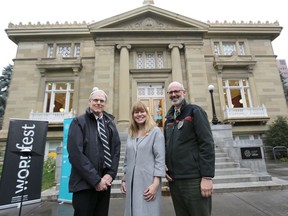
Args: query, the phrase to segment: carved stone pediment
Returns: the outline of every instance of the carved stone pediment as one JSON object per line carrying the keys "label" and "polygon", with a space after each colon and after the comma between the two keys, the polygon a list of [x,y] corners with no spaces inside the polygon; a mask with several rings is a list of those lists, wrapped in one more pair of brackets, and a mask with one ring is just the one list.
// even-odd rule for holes
{"label": "carved stone pediment", "polygon": [[93,23],[88,26],[90,32],[101,32],[108,31],[110,32],[114,30],[118,31],[121,30],[133,30],[159,30],[166,29],[170,30],[174,29],[178,30],[203,31],[208,31],[209,25],[205,23],[176,14],[151,5],[147,5],[127,12],[101,21]]}

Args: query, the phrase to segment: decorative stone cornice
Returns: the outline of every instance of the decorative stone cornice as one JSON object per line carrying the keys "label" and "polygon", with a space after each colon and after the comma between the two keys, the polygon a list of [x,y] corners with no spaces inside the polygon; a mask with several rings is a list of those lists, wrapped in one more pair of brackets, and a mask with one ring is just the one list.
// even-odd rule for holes
{"label": "decorative stone cornice", "polygon": [[66,21],[63,23],[58,22],[58,21],[55,23],[50,23],[48,20],[46,23],[42,23],[38,22],[36,24],[34,23],[28,22],[27,24],[23,24],[21,21],[19,24],[14,24],[10,22],[8,26],[8,28],[31,28],[31,27],[35,28],[39,27],[43,28],[60,27],[62,28],[66,26],[69,27],[77,26],[77,27],[81,26],[85,26],[85,27],[90,23],[86,23],[86,21],[81,22],[83,23],[77,23],[79,22],[75,21],[72,23],[68,23],[70,22]]}
{"label": "decorative stone cornice", "polygon": [[219,22],[217,19],[215,22],[212,22],[208,20],[207,23],[211,25],[232,25],[230,24],[235,25],[263,25],[268,26],[266,25],[273,26],[280,26],[279,22],[278,21],[272,22],[267,21],[265,22],[258,21],[256,22],[251,21],[247,22],[243,21],[238,22],[234,20],[230,22],[225,20],[223,22]]}

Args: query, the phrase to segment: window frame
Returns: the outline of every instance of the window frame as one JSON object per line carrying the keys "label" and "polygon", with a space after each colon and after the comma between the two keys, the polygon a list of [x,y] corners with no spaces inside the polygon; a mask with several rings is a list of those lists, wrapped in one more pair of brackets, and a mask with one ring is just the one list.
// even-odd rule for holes
{"label": "window frame", "polygon": [[[74,99],[75,84],[74,81],[47,81],[45,84],[44,98],[43,105],[43,113],[54,113],[55,95],[55,94],[63,93],[65,94],[65,98],[64,111],[62,112],[68,112],[72,111],[68,109],[73,109]],[[63,84],[67,83],[67,88],[63,90],[60,90],[56,89],[56,85],[60,83]],[[48,104],[49,94],[51,94],[50,99],[48,112],[47,110]],[[52,85],[51,91],[49,88],[49,84],[53,84]],[[73,85],[73,89],[72,90],[71,85]],[[71,99],[71,93],[72,95],[72,102]]]}
{"label": "window frame", "polygon": [[[163,69],[165,64],[165,55],[164,50],[158,49],[160,50],[136,50],[135,53],[135,68],[138,69],[146,69],[150,70],[157,69]],[[148,55],[151,55],[152,53],[154,60],[154,67],[147,67],[147,59]],[[141,62],[143,67],[139,67],[139,64],[138,64],[140,57],[139,59],[139,55],[141,55]],[[161,58],[162,56],[162,62],[160,62]],[[160,54],[160,58],[159,56]]]}
{"label": "window frame", "polygon": [[[54,58],[58,57],[58,55],[64,58],[79,57],[80,57],[81,53],[81,43],[79,42],[59,42],[55,43],[47,43],[47,50],[46,57],[49,58]],[[59,50],[61,46],[71,47],[70,48],[70,55],[68,56],[64,55],[59,53]]]}
{"label": "window frame", "polygon": [[[241,56],[248,55],[248,53],[247,42],[243,40],[216,40],[214,41],[213,42],[213,55],[220,56],[227,56],[236,55]],[[225,48],[224,48],[226,44],[234,44],[234,50],[230,53],[225,54]]]}
{"label": "window frame", "polygon": [[[223,93],[225,106],[226,106],[229,108],[252,108],[253,106],[252,98],[251,89],[249,85],[249,79],[247,78],[223,78],[222,81]],[[234,107],[233,103],[232,102],[231,90],[239,90],[242,101],[242,107]],[[239,85],[235,86],[230,86],[229,81],[234,81],[238,81]],[[246,85],[243,84],[243,81],[245,80]]]}

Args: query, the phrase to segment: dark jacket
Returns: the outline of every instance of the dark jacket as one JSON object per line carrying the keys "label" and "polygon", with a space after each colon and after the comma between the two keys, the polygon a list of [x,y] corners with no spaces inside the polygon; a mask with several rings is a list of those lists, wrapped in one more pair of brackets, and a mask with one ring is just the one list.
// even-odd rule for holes
{"label": "dark jacket", "polygon": [[97,127],[97,122],[93,113],[91,113],[89,108],[87,108],[86,113],[72,120],[69,130],[67,146],[69,160],[72,166],[69,184],[69,192],[76,192],[82,190],[95,188],[96,185],[100,182],[103,175],[107,173],[111,175],[114,180],[117,173],[120,155],[120,144],[121,146],[119,135],[115,125],[113,121],[115,117],[105,112],[103,112],[105,124],[107,130],[112,158],[112,166],[104,171],[103,167],[104,163],[103,147],[100,138]]}
{"label": "dark jacket", "polygon": [[189,104],[184,100],[181,109],[181,114],[174,120],[174,106],[171,107],[167,113],[164,129],[165,142],[166,146],[166,164],[170,176],[174,179],[182,179],[208,177],[214,177],[215,171],[215,157],[214,142],[209,121],[208,120],[206,112],[200,107],[196,105]]}

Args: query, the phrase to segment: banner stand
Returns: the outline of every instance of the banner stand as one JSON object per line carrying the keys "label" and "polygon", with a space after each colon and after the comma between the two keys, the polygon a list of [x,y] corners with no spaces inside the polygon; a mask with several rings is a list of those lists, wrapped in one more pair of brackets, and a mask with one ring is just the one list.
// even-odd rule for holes
{"label": "banner stand", "polygon": [[34,203],[41,202],[41,189],[43,169],[44,154],[48,125],[48,121],[42,121],[22,119],[11,119],[10,122],[3,166],[0,183],[0,209],[16,207],[19,208],[19,216],[22,212],[22,206]]}
{"label": "banner stand", "polygon": [[[15,151],[11,152],[14,153],[20,156],[26,157],[27,159],[27,163],[29,159],[33,156],[41,156],[41,155],[36,153],[36,152],[29,151],[25,151],[25,148],[24,151],[18,152],[20,151]],[[19,205],[19,212],[18,216],[21,216],[22,209],[24,197],[24,191],[26,184],[27,176],[25,176],[22,188],[21,197],[21,199]],[[25,171],[27,172],[28,168],[27,170],[27,167]]]}

